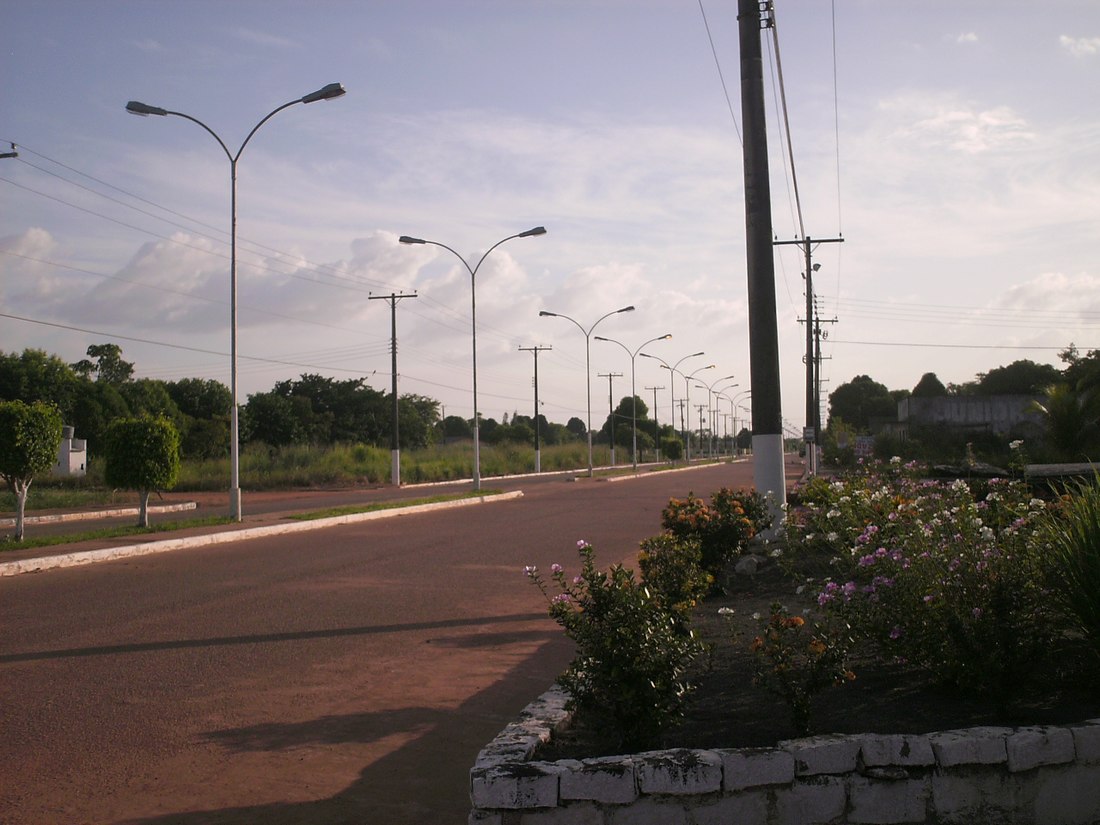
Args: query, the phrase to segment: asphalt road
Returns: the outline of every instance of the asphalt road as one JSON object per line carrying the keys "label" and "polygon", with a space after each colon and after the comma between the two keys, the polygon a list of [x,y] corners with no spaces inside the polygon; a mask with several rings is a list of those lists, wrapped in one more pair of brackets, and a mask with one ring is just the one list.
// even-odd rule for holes
{"label": "asphalt road", "polygon": [[591,541],[602,564],[634,560],[638,541],[659,531],[660,511],[670,496],[751,484],[751,465],[745,463],[650,475],[616,483],[586,481],[533,484],[520,500],[0,579],[0,822],[22,825],[76,823],[464,823],[468,812],[468,771],[481,747],[551,682],[569,660],[570,649],[523,572],[524,564],[577,566],[576,540]]}

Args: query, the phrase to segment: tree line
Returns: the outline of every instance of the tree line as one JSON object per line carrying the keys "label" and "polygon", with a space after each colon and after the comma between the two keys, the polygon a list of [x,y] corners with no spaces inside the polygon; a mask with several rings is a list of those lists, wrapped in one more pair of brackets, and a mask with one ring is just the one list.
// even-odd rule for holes
{"label": "tree line", "polygon": [[891,390],[867,375],[860,375],[841,385],[829,395],[829,431],[846,430],[858,433],[869,433],[875,421],[896,420],[899,401],[908,397],[921,398],[1015,395],[1031,397],[1029,409],[1040,415],[1044,425],[1042,437],[1031,445],[1032,453],[1041,452],[1045,459],[1081,461],[1100,455],[1100,350],[1091,350],[1083,355],[1072,345],[1059,354],[1063,368],[1022,359],[977,375],[973,380],[960,384],[944,383],[932,372],[925,373],[911,390]]}

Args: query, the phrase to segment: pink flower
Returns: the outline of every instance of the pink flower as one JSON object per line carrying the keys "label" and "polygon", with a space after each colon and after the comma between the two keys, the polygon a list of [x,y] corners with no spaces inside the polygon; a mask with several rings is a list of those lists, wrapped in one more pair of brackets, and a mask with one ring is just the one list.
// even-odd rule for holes
{"label": "pink flower", "polygon": [[557,574],[561,573],[563,569],[560,564],[555,563],[552,564],[550,569],[552,574]]}

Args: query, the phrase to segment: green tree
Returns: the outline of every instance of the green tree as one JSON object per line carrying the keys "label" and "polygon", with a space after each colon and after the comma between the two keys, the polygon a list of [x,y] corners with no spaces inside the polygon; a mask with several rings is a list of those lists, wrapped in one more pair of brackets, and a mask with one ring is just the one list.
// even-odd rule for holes
{"label": "green tree", "polygon": [[866,375],[858,375],[849,382],[839,386],[829,397],[829,419],[838,418],[858,429],[865,430],[869,429],[872,418],[896,418],[897,410],[897,403],[887,388]]}
{"label": "green tree", "polygon": [[54,465],[62,432],[62,417],[56,407],[43,402],[25,403],[21,401],[0,401],[0,475],[17,499],[17,512],[14,538],[17,542],[23,540],[25,506],[28,493],[34,477]]}
{"label": "green tree", "polygon": [[1060,383],[1047,388],[1044,400],[1034,402],[1034,407],[1042,414],[1046,428],[1046,437],[1048,442],[1065,457],[1079,459],[1085,458],[1084,453],[1089,442],[1095,440],[1097,433],[1097,419],[1087,410],[1086,396],[1078,392],[1067,383]]}
{"label": "green tree", "polygon": [[134,363],[123,361],[121,357],[122,350],[118,345],[111,343],[96,345],[90,345],[86,351],[88,358],[96,361],[84,359],[71,365],[74,371],[83,377],[91,380],[94,374],[94,380],[117,386],[130,380],[134,371]]}
{"label": "green tree", "polygon": [[571,417],[565,425],[566,429],[578,438],[584,438],[587,432],[587,428],[584,421],[577,417]]}
{"label": "green tree", "polygon": [[178,430],[166,417],[143,416],[139,418],[124,418],[113,421],[107,430],[105,478],[109,485],[138,491],[140,498],[138,526],[148,527],[148,501],[150,493],[171,489],[177,481],[180,467],[180,440]]}
{"label": "green tree", "polygon": [[1057,369],[1052,365],[1036,363],[1023,358],[1003,367],[996,368],[978,376],[977,393],[985,395],[1034,395],[1041,394],[1045,388],[1059,381],[1062,377]]}
{"label": "green tree", "polygon": [[65,417],[71,413],[80,380],[71,367],[58,357],[37,349],[26,349],[20,354],[0,354],[0,400],[29,402],[42,401],[55,405]]}
{"label": "green tree", "polygon": [[928,372],[923,375],[918,383],[913,389],[911,395],[916,398],[921,398],[944,397],[948,395],[948,391],[946,387],[938,378],[934,372]]}

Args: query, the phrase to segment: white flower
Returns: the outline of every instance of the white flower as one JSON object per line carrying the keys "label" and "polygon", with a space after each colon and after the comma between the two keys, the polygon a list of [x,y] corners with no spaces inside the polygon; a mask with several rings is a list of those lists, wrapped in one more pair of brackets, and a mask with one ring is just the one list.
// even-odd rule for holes
{"label": "white flower", "polygon": [[781,548],[776,548],[771,551],[769,555],[773,558],[777,558],[781,556],[783,552]]}
{"label": "white flower", "polygon": [[718,609],[718,614],[722,616],[729,616],[735,614],[735,610],[731,608],[727,607],[723,607]]}
{"label": "white flower", "polygon": [[761,613],[759,612],[754,612],[752,615],[752,619],[755,621],[759,621],[761,618]]}
{"label": "white flower", "polygon": [[837,541],[839,537],[836,532],[831,532],[826,535],[827,540],[831,543]]}

